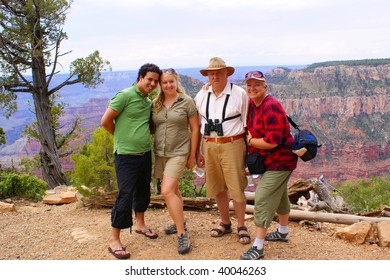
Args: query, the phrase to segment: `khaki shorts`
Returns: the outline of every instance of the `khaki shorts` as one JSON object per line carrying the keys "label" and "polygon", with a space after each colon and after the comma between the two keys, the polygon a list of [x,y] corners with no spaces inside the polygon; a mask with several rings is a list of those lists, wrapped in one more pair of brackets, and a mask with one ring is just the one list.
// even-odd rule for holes
{"label": "khaki shorts", "polygon": [[254,222],[257,227],[264,228],[268,228],[270,225],[276,212],[278,214],[284,215],[290,213],[290,204],[287,187],[288,181],[293,171],[266,171],[262,176],[258,185],[256,189],[255,196],[254,218]]}
{"label": "khaki shorts", "polygon": [[205,160],[206,188],[207,197],[214,197],[227,189],[232,199],[237,202],[245,202],[246,198],[244,192],[247,186],[247,179],[244,164],[246,152],[246,146],[244,138],[242,138],[235,141],[227,143],[218,143],[208,142],[203,139],[202,142],[202,150]]}
{"label": "khaki shorts", "polygon": [[186,164],[187,162],[188,156],[162,157],[156,155],[155,157],[154,172],[154,177],[158,179],[162,179],[164,175],[165,176],[166,176],[174,178],[181,178],[186,168]]}

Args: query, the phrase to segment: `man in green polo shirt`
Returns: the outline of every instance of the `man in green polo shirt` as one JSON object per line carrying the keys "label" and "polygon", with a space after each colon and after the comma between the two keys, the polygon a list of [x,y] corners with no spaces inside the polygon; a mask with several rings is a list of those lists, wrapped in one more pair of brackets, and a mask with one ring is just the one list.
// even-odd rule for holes
{"label": "man in green polo shirt", "polygon": [[122,229],[133,227],[132,209],[134,209],[136,220],[136,227],[135,232],[142,234],[147,237],[152,239],[157,238],[157,233],[146,226],[144,219],[144,214],[150,202],[150,189],[151,173],[152,167],[149,123],[152,103],[147,95],[156,88],[162,73],[158,66],[149,63],[144,65],[139,69],[137,82],[130,87],[119,92],[111,99],[108,107],[101,120],[101,125],[109,132],[114,135],[114,146],[115,164],[118,187],[118,194],[113,208],[111,212],[111,224],[112,228],[110,242],[108,249],[110,253],[119,259],[126,259],[130,257],[130,253],[126,249],[121,242],[120,237],[120,233]]}

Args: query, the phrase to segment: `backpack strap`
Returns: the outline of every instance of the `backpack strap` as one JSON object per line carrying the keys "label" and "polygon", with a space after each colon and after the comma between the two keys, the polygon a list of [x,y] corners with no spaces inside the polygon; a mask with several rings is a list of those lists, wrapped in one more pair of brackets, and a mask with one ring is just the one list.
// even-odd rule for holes
{"label": "backpack strap", "polygon": [[290,116],[286,115],[289,122],[293,127],[299,131],[300,131],[300,129],[298,125],[292,120]]}

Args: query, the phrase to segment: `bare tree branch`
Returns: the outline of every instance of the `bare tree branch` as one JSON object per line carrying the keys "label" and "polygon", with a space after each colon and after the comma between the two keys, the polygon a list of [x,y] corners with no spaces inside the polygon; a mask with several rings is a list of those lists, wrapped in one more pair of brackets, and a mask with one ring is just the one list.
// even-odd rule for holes
{"label": "bare tree branch", "polygon": [[79,83],[81,81],[79,77],[76,79],[71,81],[71,78],[75,75],[70,75],[72,76],[69,76],[67,80],[66,80],[62,83],[56,87],[52,89],[49,91],[49,95],[51,95],[55,93],[65,86]]}

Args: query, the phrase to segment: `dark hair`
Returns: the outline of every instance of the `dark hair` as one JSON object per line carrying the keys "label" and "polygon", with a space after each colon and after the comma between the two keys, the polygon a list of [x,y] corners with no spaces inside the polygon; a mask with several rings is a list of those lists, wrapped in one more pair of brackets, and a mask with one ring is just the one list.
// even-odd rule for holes
{"label": "dark hair", "polygon": [[145,63],[147,64],[142,65],[138,72],[137,82],[139,81],[141,77],[145,77],[148,72],[152,72],[156,73],[160,76],[162,75],[162,71],[161,70],[157,65],[149,63]]}

